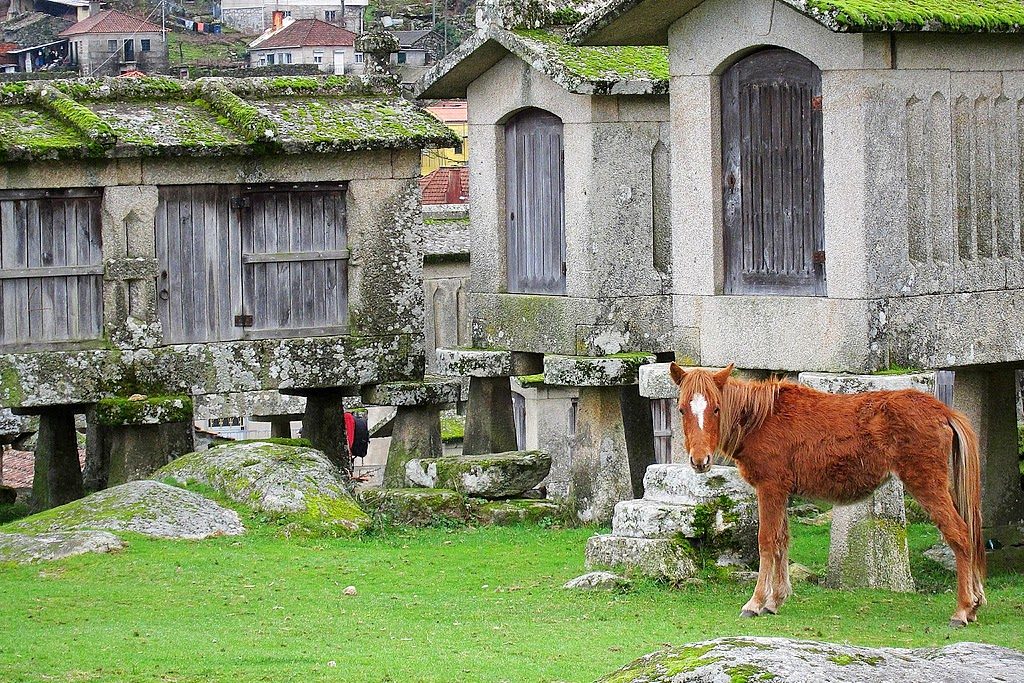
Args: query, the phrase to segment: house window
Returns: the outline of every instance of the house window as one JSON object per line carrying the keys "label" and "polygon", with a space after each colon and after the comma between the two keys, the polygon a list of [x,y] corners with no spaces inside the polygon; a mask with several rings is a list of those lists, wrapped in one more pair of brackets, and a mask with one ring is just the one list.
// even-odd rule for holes
{"label": "house window", "polygon": [[355,54],[355,63],[362,63],[363,61],[363,53],[359,52],[358,52],[356,53]]}
{"label": "house window", "polygon": [[336,20],[337,10],[326,10],[324,13],[325,17],[325,21],[330,22],[335,22]]}
{"label": "house window", "polygon": [[398,52],[397,57],[397,62],[398,64],[402,64],[406,63],[407,57],[406,53],[404,52]]}
{"label": "house window", "polygon": [[286,64],[292,64],[292,53],[284,53],[281,57],[281,63]]}
{"label": "house window", "polygon": [[107,51],[111,53],[118,51],[118,44],[117,40],[107,40]]}
{"label": "house window", "polygon": [[315,51],[313,55],[313,62],[316,64],[323,64],[323,51]]}
{"label": "house window", "polygon": [[151,51],[151,39],[141,39],[141,52],[147,52]]}
{"label": "house window", "polygon": [[266,56],[266,63],[269,65],[274,65],[275,63],[275,55],[272,53],[268,53]]}
{"label": "house window", "polygon": [[292,12],[290,11],[283,11],[283,16],[286,17],[290,17],[292,16]]}
{"label": "house window", "polygon": [[453,150],[455,155],[463,155],[463,143],[461,139],[455,144]]}

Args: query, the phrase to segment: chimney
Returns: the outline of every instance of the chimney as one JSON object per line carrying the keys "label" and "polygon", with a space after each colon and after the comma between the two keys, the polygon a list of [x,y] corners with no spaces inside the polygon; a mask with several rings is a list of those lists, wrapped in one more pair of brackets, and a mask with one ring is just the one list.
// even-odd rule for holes
{"label": "chimney", "polygon": [[101,11],[101,4],[100,0],[90,0],[89,7],[89,16],[94,16]]}
{"label": "chimney", "polygon": [[284,20],[284,11],[275,10],[272,14],[272,28],[275,30],[282,28]]}

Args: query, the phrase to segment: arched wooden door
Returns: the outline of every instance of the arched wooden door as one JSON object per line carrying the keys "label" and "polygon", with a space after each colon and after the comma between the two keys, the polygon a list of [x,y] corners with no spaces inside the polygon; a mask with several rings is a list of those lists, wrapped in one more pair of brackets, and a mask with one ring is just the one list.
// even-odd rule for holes
{"label": "arched wooden door", "polygon": [[722,76],[723,181],[725,294],[826,295],[824,237],[821,81],[821,71],[808,59],[785,49],[765,49],[738,61]]}
{"label": "arched wooden door", "polygon": [[506,154],[506,208],[508,275],[508,291],[515,293],[546,294],[565,294],[564,170],[563,165],[563,129],[561,120],[551,113],[531,108],[518,114],[507,123],[505,132]]}

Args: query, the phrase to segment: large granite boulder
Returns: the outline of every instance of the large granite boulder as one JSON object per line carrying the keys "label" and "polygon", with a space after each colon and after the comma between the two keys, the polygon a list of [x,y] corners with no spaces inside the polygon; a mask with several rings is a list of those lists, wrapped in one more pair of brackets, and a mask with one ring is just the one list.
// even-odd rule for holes
{"label": "large granite boulder", "polygon": [[155,479],[176,481],[184,484],[194,482],[211,488],[230,499],[259,511],[296,517],[301,521],[354,532],[370,527],[371,519],[359,506],[345,487],[341,473],[322,452],[311,448],[263,442],[227,443],[204,451],[187,454],[158,470],[154,475]]}
{"label": "large granite boulder", "polygon": [[940,649],[867,648],[781,638],[733,637],[668,648],[648,655],[599,680],[598,683],[704,683],[735,682],[810,683],[820,681],[832,683],[889,683],[895,681],[926,681],[938,683],[977,683],[993,681],[1018,681],[1024,668],[1024,653],[997,646],[967,642],[953,644]]}
{"label": "large granite boulder", "polygon": [[202,539],[217,536],[242,534],[244,527],[237,513],[197,494],[156,481],[139,480],[113,487],[72,502],[20,520],[7,526],[5,530],[28,533],[44,533],[80,530],[104,530],[118,532],[132,532],[157,538],[176,539]]}
{"label": "large granite boulder", "polygon": [[44,561],[58,560],[77,555],[94,552],[104,553],[125,548],[125,543],[112,533],[105,531],[72,531],[70,532],[57,532],[34,535],[13,533],[0,533],[0,562],[11,562],[22,564]]}
{"label": "large granite boulder", "polygon": [[453,489],[467,495],[491,499],[513,498],[520,495],[539,484],[549,473],[551,466],[551,456],[542,451],[511,451],[511,452],[477,455],[450,456],[439,458],[415,459],[408,462],[406,468],[406,477],[412,485],[428,488],[440,488]]}
{"label": "large granite boulder", "polygon": [[467,522],[471,515],[469,503],[465,496],[453,490],[424,488],[407,488],[403,489],[383,488],[368,488],[358,494],[359,501],[365,509],[389,523],[407,526],[426,526],[456,522]]}

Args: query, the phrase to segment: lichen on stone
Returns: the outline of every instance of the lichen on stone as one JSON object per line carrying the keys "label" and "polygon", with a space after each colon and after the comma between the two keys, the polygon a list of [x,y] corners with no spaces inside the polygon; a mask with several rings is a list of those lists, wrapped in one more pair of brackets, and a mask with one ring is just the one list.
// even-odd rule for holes
{"label": "lichen on stone", "polygon": [[190,396],[174,396],[120,397],[112,397],[101,399],[96,406],[96,418],[99,423],[106,426],[115,426],[185,422],[191,422],[193,418],[193,403]]}

